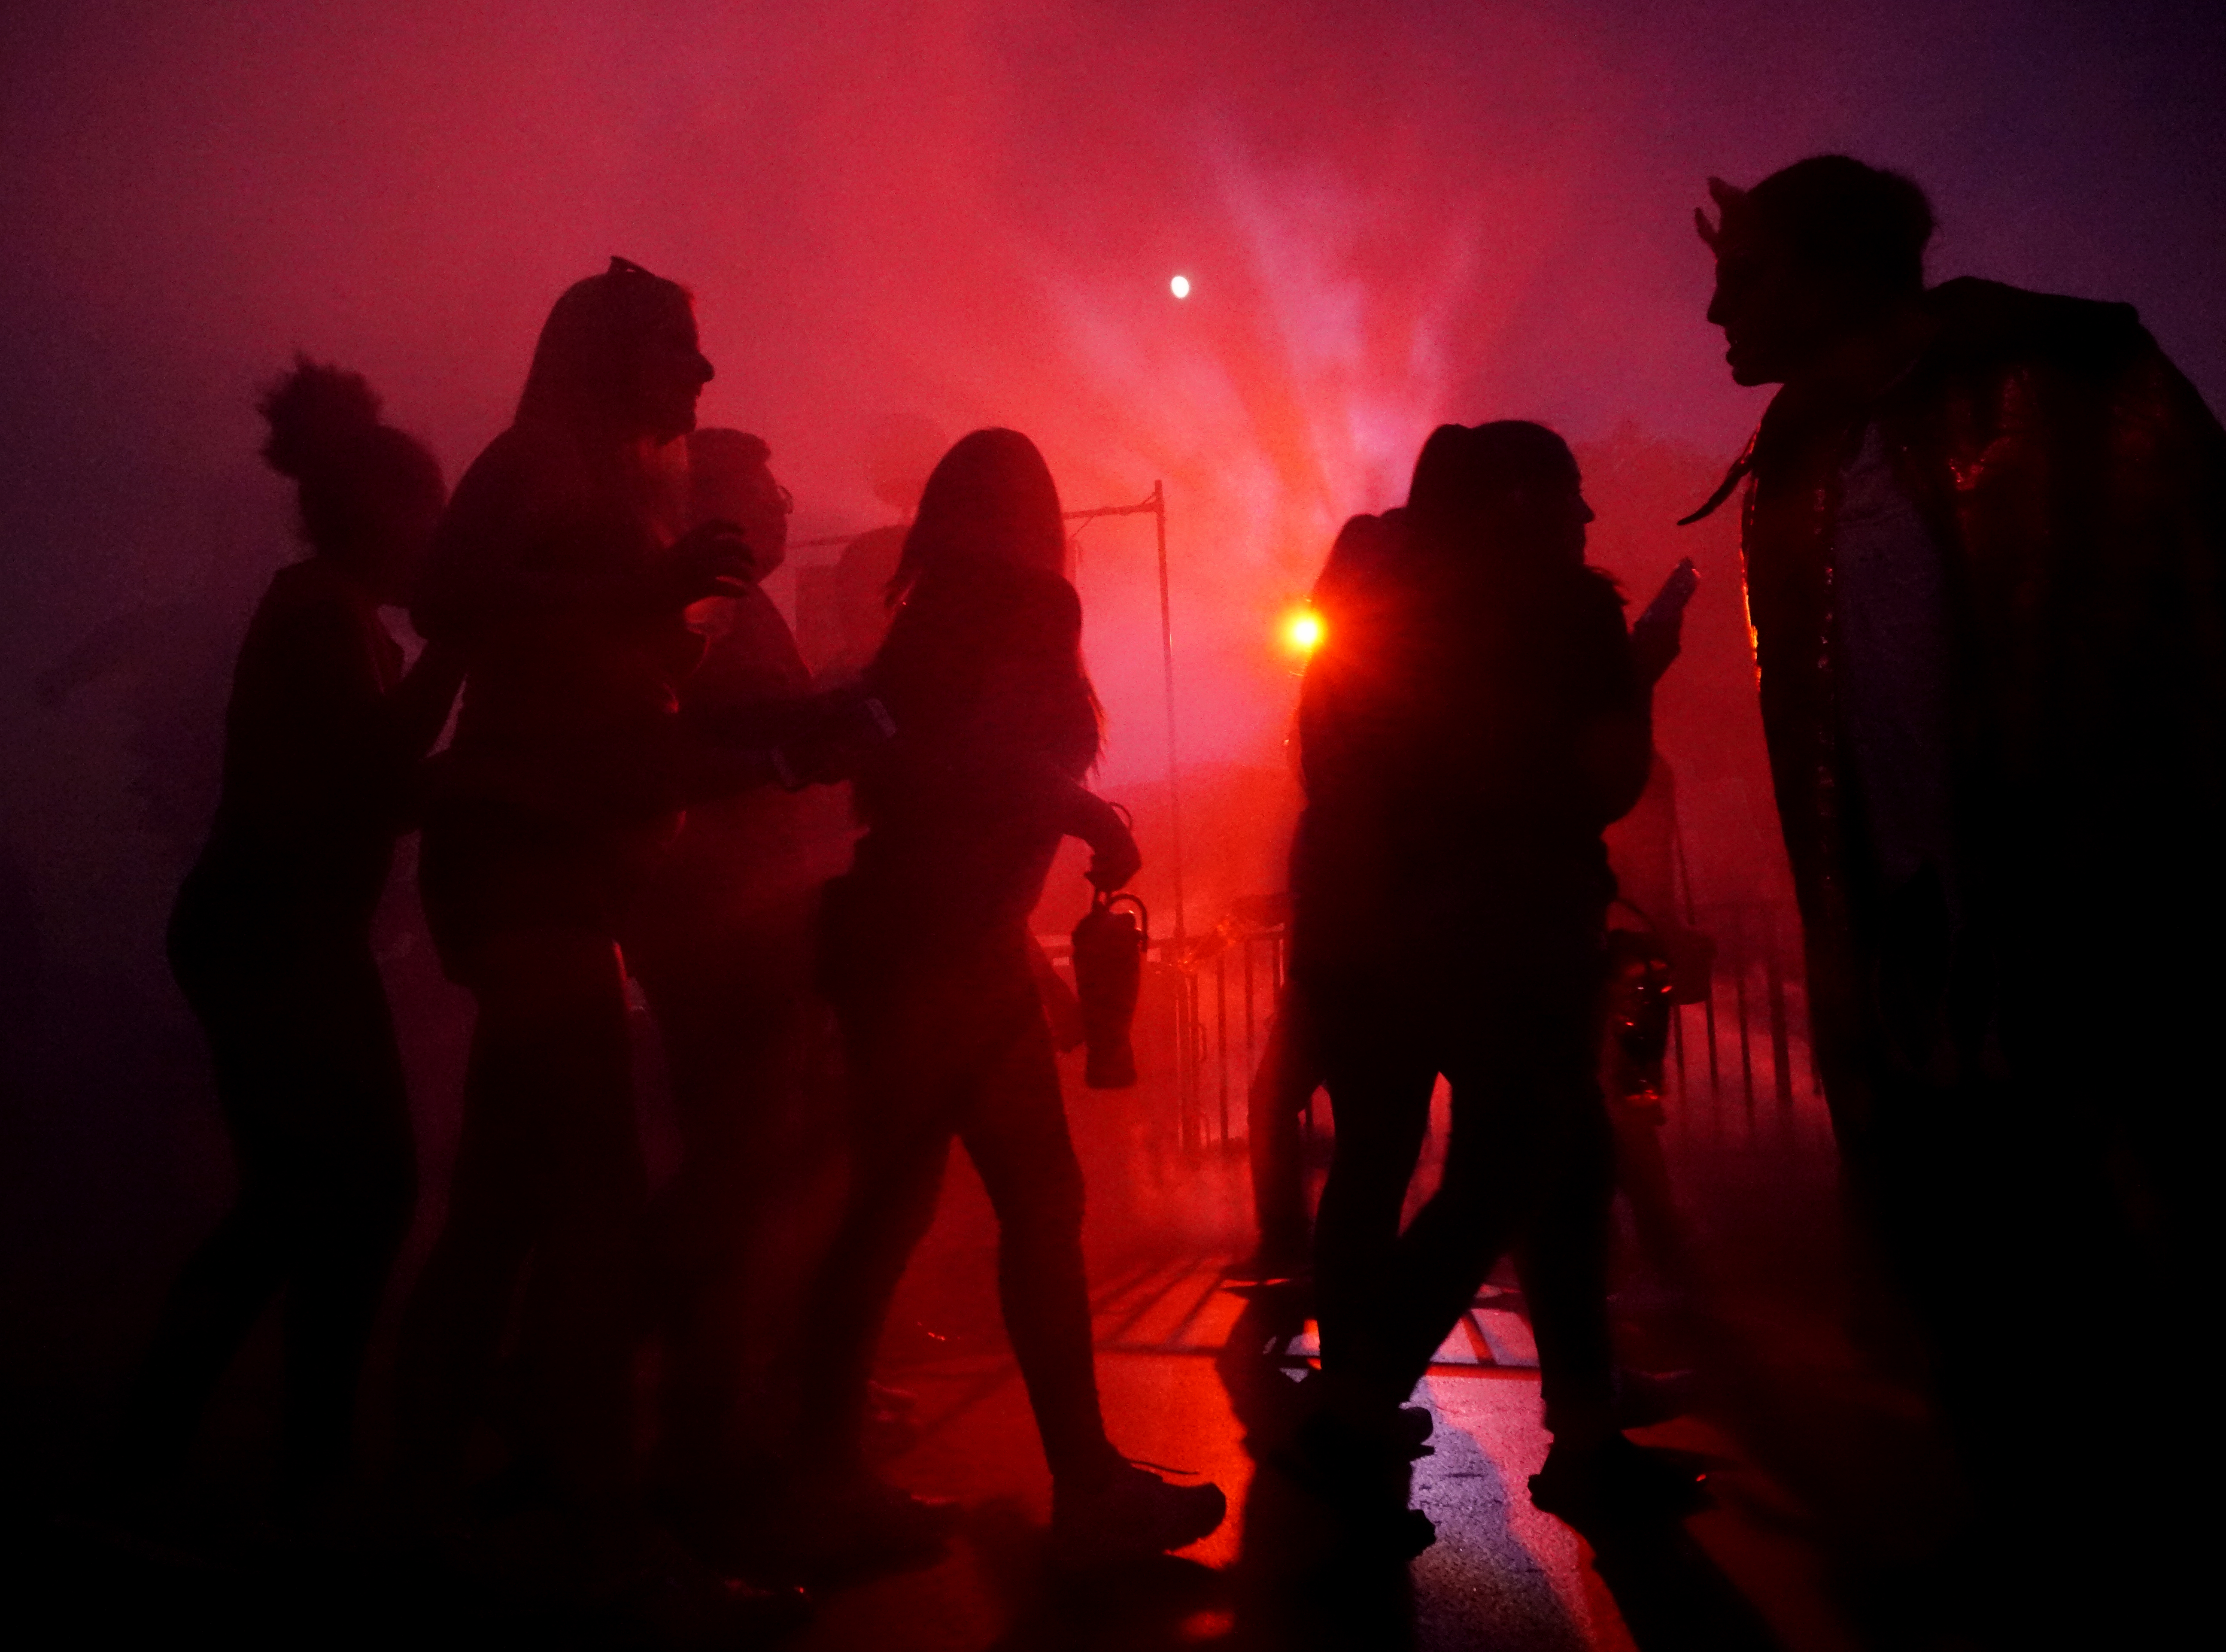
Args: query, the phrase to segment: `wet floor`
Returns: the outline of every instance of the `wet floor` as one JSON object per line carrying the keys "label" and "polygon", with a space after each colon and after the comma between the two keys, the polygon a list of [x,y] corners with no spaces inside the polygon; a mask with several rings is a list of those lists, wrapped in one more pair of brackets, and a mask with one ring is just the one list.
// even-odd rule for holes
{"label": "wet floor", "polygon": [[1786,1498],[1720,1433],[1699,1421],[1662,1425],[1640,1438],[1709,1455],[1717,1506],[1639,1554],[1601,1558],[1567,1525],[1531,1508],[1525,1483],[1544,1461],[1535,1351],[1517,1296],[1491,1289],[1446,1345],[1419,1395],[1434,1415],[1434,1453],[1417,1465],[1415,1502],[1437,1522],[1440,1540],[1408,1569],[1363,1568],[1345,1577],[1310,1498],[1247,1452],[1247,1426],[1307,1369],[1313,1326],[1223,1282],[1221,1256],[1192,1255],[1136,1262],[1112,1277],[1096,1293],[1100,1376],[1110,1433],[1129,1456],[1217,1481],[1230,1496],[1232,1514],[1224,1528],[1167,1566],[1104,1595],[1059,1597],[1045,1586],[1039,1557],[1051,1493],[1016,1372],[1002,1354],[924,1357],[888,1374],[919,1396],[921,1437],[886,1472],[915,1492],[959,1498],[970,1514],[942,1564],[837,1594],[798,1644],[811,1649],[1322,1645],[1551,1652],[1663,1646],[1837,1648],[1855,1646],[1825,1598],[1816,1558],[1788,1526]]}

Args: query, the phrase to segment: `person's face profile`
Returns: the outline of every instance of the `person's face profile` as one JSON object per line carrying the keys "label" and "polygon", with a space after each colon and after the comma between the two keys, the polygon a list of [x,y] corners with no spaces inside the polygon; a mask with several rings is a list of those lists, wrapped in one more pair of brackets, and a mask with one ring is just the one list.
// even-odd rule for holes
{"label": "person's face profile", "polygon": [[1587,543],[1587,527],[1597,517],[1583,495],[1580,481],[1573,477],[1570,487],[1561,498],[1557,527],[1561,547],[1574,560],[1581,561]]}
{"label": "person's face profile", "polygon": [[793,507],[792,497],[763,464],[737,472],[698,473],[690,481],[690,516],[693,522],[719,521],[731,523],[740,529],[749,552],[752,578],[762,581],[785,562],[788,518]]}
{"label": "person's face profile", "polygon": [[714,368],[702,353],[691,308],[676,305],[663,324],[653,329],[644,343],[639,365],[639,384],[642,416],[650,434],[660,442],[670,442],[690,434],[696,426],[696,405],[702,389],[714,376]]}
{"label": "person's face profile", "polygon": [[777,570],[785,562],[788,517],[793,507],[788,491],[779,484],[767,467],[759,467],[747,474],[738,492],[736,515],[732,518],[742,530],[750,554],[754,576],[761,581]]}
{"label": "person's face profile", "polygon": [[1797,258],[1792,249],[1774,236],[1727,231],[1717,250],[1714,288],[1706,318],[1724,331],[1727,360],[1734,382],[1745,387],[1782,382],[1796,377],[1853,324],[1854,319],[1844,286]]}

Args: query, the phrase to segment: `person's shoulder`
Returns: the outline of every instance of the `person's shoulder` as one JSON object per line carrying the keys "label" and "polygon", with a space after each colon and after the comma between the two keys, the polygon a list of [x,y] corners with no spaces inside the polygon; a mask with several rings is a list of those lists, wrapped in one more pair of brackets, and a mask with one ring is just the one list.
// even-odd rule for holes
{"label": "person's shoulder", "polygon": [[1047,613],[1071,618],[1078,625],[1081,609],[1078,590],[1064,575],[1044,570],[1025,569],[1018,588],[1019,600]]}
{"label": "person's shoulder", "polygon": [[970,571],[965,581],[974,601],[1015,620],[1061,629],[1079,629],[1082,615],[1078,593],[1069,579],[1053,570],[1000,563],[986,563]]}
{"label": "person's shoulder", "polygon": [[1405,511],[1396,509],[1379,514],[1358,514],[1347,519],[1339,531],[1330,552],[1330,565],[1358,567],[1395,555],[1405,540]]}
{"label": "person's shoulder", "polygon": [[1313,599],[1316,604],[1331,604],[1375,584],[1395,562],[1404,542],[1404,511],[1395,510],[1380,515],[1363,514],[1348,518],[1339,531],[1315,586]]}
{"label": "person's shoulder", "polygon": [[577,445],[560,431],[528,422],[510,426],[487,443],[460,478],[452,499],[463,502],[525,490],[542,491],[552,485],[576,478],[582,461]]}
{"label": "person's shoulder", "polygon": [[2024,364],[2045,365],[2076,372],[2106,375],[2121,370],[2155,347],[2134,305],[2033,291],[1975,277],[1960,277],[1927,290],[1923,305],[1941,329],[1933,350],[1943,362],[1962,365],[2013,366]]}
{"label": "person's shoulder", "polygon": [[366,620],[362,602],[343,574],[325,558],[311,555],[276,572],[254,612],[240,651],[241,669],[255,672],[295,673],[315,664],[347,657],[354,639],[362,634]]}
{"label": "person's shoulder", "polygon": [[757,585],[740,587],[724,599],[728,605],[722,635],[714,650],[721,646],[765,672],[806,683],[810,675],[800,657],[788,621],[777,603]]}
{"label": "person's shoulder", "polygon": [[313,555],[283,567],[274,574],[257,608],[257,623],[263,626],[352,620],[358,601],[346,576],[325,557]]}

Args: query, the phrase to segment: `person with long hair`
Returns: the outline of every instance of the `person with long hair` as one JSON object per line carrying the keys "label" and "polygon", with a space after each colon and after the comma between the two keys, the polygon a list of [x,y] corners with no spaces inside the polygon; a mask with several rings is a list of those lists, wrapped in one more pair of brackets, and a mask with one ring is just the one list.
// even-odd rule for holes
{"label": "person with long hair", "polygon": [[839,1019],[853,1095],[853,1182],[844,1221],[817,1277],[803,1351],[802,1500],[866,1547],[933,1541],[934,1511],[873,1477],[859,1448],[874,1346],[909,1255],[932,1223],[952,1139],[964,1142],[1000,1222],[1000,1300],[1054,1481],[1053,1553],[1076,1569],[1182,1547],[1212,1532],[1226,1511],[1218,1487],[1170,1483],[1120,1456],[1108,1440],[1097,1397],[1082,1243],[1083,1180],[1068,1129],[1049,1029],[1032,965],[1029,921],[1060,839],[1073,835],[1093,848],[1089,879],[1101,890],[1120,889],[1141,861],[1117,811],[1083,785],[1099,751],[1099,710],[1080,657],[1080,600],[1065,575],[1066,546],[1056,486],[1035,445],[1010,429],[981,429],[957,442],[930,476],[890,591],[896,615],[866,679],[894,721],[895,736],[868,758],[855,785],[865,833],[852,868],[826,892],[822,972]]}
{"label": "person with long hair", "polygon": [[625,980],[617,941],[628,909],[677,826],[683,789],[677,689],[703,650],[683,610],[748,564],[732,524],[712,523],[673,540],[660,518],[662,449],[693,429],[697,397],[709,377],[687,289],[620,258],[565,291],[543,328],[514,422],[470,467],[441,526],[413,616],[423,635],[461,651],[467,670],[455,736],[437,763],[425,827],[420,888],[444,966],[477,1002],[462,1128],[445,1223],[404,1318],[398,1373],[405,1496],[429,1510],[452,1501],[506,1329],[514,1321],[525,1395],[518,1459],[561,1509],[596,1518],[626,1503],[631,1471],[627,1377],[646,1185],[633,1106]]}
{"label": "person with long hair", "polygon": [[[1315,1260],[1322,1350],[1321,1404],[1301,1431],[1296,1460],[1382,1541],[1412,1552],[1432,1539],[1427,1517],[1406,1509],[1406,1470],[1427,1419],[1401,1407],[1500,1255],[1523,1245],[1553,1450],[1531,1492],[1539,1505],[1577,1521],[1676,1505],[1688,1489],[1615,1431],[1604,1288],[1611,1139],[1594,1070],[1606,908],[1614,892],[1600,833],[1638,798],[1647,774],[1650,708],[1612,580],[1584,562],[1587,508],[1576,462],[1559,436],[1539,425],[1441,426],[1421,450],[1405,509],[1349,524],[1316,598],[1325,632],[1301,689],[1301,746],[1307,804],[1294,850],[1294,976],[1307,994],[1337,1124],[1335,1155],[1319,1212]],[[1441,1074],[1452,1084],[1453,1125],[1440,1188],[1402,1232],[1400,1217]]]}
{"label": "person with long hair", "polygon": [[349,1468],[358,1378],[382,1292],[415,1201],[415,1158],[401,1063],[370,935],[418,765],[441,731],[461,677],[455,655],[434,645],[410,668],[378,612],[409,597],[444,502],[440,466],[417,441],[381,421],[379,400],[360,376],[302,359],[263,399],[269,463],[296,483],[308,556],[278,572],[257,609],[238,658],[227,711],[221,796],[210,837],[179,893],[168,937],[172,969],[207,1034],[240,1179],[232,1205],[177,1280],[127,1402],[127,1465],[157,1476],[180,1466],[214,1388],[263,1309],[283,1291],[285,1367],[280,1489],[289,1504],[304,1509],[339,1485]]}

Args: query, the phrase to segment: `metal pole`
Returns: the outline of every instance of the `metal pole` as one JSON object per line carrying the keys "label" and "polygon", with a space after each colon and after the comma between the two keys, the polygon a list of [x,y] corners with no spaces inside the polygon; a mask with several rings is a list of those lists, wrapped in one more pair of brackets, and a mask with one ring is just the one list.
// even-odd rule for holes
{"label": "metal pole", "polygon": [[1184,880],[1184,855],[1177,760],[1176,708],[1167,537],[1167,524],[1163,481],[1156,480],[1148,502],[1154,516],[1157,537],[1157,564],[1162,634],[1163,674],[1167,736],[1167,779],[1170,819],[1175,937],[1179,941],[1186,936]]}
{"label": "metal pole", "polygon": [[1778,950],[1776,913],[1771,911],[1771,937],[1766,956],[1769,1017],[1776,1098],[1781,1108],[1791,1108],[1794,1097],[1786,1001],[1783,969]]}
{"label": "metal pole", "polygon": [[1746,1109],[1751,1115],[1754,1103],[1754,1088],[1746,984],[1747,966],[1745,943],[1746,924],[1743,908],[1734,909],[1739,912],[1739,956],[1733,977],[1744,1101]]}
{"label": "metal pole", "polygon": [[1227,956],[1225,950],[1216,956],[1216,1055],[1218,1081],[1218,1112],[1219,1141],[1225,1147],[1229,1139],[1230,1099],[1231,1086],[1228,1061],[1227,972]]}

